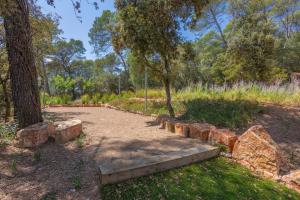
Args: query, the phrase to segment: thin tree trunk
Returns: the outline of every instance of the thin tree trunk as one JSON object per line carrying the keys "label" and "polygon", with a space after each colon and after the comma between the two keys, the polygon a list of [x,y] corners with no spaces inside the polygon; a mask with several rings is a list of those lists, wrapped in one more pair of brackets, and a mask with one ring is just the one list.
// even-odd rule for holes
{"label": "thin tree trunk", "polygon": [[224,45],[226,48],[228,45],[228,44],[222,29],[220,24],[215,13],[211,7],[210,10],[210,11],[212,15],[216,25],[219,32]]}
{"label": "thin tree trunk", "polygon": [[46,66],[45,65],[44,60],[42,60],[42,69],[44,85],[45,88],[44,88],[49,95],[51,96],[51,94],[49,84],[48,78],[46,70]]}
{"label": "thin tree trunk", "polygon": [[4,15],[4,24],[6,35],[6,42],[10,67],[10,72],[12,92],[12,96],[15,114],[20,129],[30,125],[43,121],[38,87],[37,73],[34,60],[31,36],[31,30],[29,20],[29,9],[27,0],[11,0],[16,5],[12,10],[9,6],[7,9],[11,9]]}
{"label": "thin tree trunk", "polygon": [[171,117],[175,117],[174,108],[173,110],[171,96],[170,86],[170,82],[169,78],[164,78],[164,84],[166,96],[166,103],[168,111]]}
{"label": "thin tree trunk", "polygon": [[172,105],[171,95],[170,84],[170,72],[171,74],[169,63],[166,57],[164,60],[165,68],[167,73],[163,78],[164,85],[165,89],[166,97],[166,103],[168,111],[171,117],[175,117],[175,113],[173,108]]}
{"label": "thin tree trunk", "polygon": [[128,82],[129,78],[129,68],[124,59],[122,54],[121,53],[117,53],[117,54],[120,58],[123,65],[126,77],[125,90],[128,90],[129,88]]}

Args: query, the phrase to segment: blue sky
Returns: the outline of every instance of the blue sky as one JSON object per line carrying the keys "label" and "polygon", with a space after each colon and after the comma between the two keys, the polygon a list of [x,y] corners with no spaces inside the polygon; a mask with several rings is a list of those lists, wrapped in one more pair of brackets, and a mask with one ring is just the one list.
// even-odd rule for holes
{"label": "blue sky", "polygon": [[[89,40],[88,33],[93,23],[95,18],[101,16],[103,10],[114,10],[114,0],[107,0],[103,3],[99,3],[99,10],[96,10],[93,5],[88,4],[86,0],[82,1],[81,9],[81,13],[78,15],[82,18],[82,23],[77,19],[72,5],[71,0],[55,0],[55,8],[51,7],[52,6],[47,5],[46,0],[38,0],[38,5],[42,6],[42,10],[44,14],[50,13],[55,14],[61,17],[60,22],[59,28],[63,30],[64,33],[60,36],[66,39],[72,39],[70,38],[77,39],[83,41],[85,49],[87,50],[85,55],[87,59],[94,59],[97,57],[93,53],[93,49],[89,44]],[[191,39],[195,38],[195,34],[188,32],[184,32],[184,37]]]}

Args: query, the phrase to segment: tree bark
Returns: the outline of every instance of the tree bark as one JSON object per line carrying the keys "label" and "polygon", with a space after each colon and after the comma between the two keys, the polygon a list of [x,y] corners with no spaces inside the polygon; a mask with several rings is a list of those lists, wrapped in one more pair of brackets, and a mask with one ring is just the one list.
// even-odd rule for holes
{"label": "tree bark", "polygon": [[170,75],[171,73],[169,63],[166,57],[164,60],[165,67],[166,73],[166,74],[163,78],[164,88],[165,86],[166,99],[166,103],[168,111],[171,117],[175,117],[175,113],[173,108],[172,105],[171,95],[170,84]]}
{"label": "tree bark", "polygon": [[128,83],[130,74],[129,76],[129,68],[126,62],[125,61],[124,57],[123,57],[122,53],[117,53],[117,54],[121,60],[123,66],[124,68],[126,81],[125,79],[126,84],[125,82],[125,87],[124,87],[127,92],[129,89],[129,85]]}
{"label": "tree bark", "polygon": [[214,20],[217,27],[218,31],[219,32],[224,45],[226,48],[228,45],[228,44],[222,29],[220,24],[214,11],[211,7],[210,10],[210,11],[212,15],[213,19]]}
{"label": "tree bark", "polygon": [[34,60],[32,44],[30,23],[29,22],[29,9],[27,0],[12,0],[15,5],[13,8],[8,7],[8,12],[4,16],[4,24],[6,35],[6,41],[10,71],[12,94],[15,115],[20,129],[30,125],[43,121],[38,87],[37,73]]}
{"label": "tree bark", "polygon": [[49,84],[48,77],[46,70],[46,67],[44,61],[45,60],[40,61],[42,62],[42,70],[43,76],[44,88],[48,94],[48,95],[52,96],[51,95]]}
{"label": "tree bark", "polygon": [[1,83],[3,91],[4,96],[5,108],[5,114],[4,118],[5,122],[8,122],[9,120],[10,115],[11,117],[11,109],[9,95],[7,87],[7,82],[1,81]]}
{"label": "tree bark", "polygon": [[164,84],[166,96],[166,103],[168,111],[171,117],[175,117],[175,115],[174,110],[172,106],[171,95],[170,86],[170,82],[169,78],[165,78],[164,80]]}

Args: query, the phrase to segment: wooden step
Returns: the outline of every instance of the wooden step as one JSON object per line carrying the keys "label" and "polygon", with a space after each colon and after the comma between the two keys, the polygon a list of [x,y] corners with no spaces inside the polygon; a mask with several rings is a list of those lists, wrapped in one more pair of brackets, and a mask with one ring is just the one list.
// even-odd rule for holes
{"label": "wooden step", "polygon": [[171,169],[187,165],[215,157],[219,155],[219,148],[204,144],[199,146],[199,147],[181,150],[182,151],[174,151],[166,153],[162,155],[146,156],[142,158],[138,159],[118,159],[114,161],[108,165],[100,165],[100,180],[101,184],[108,184],[120,182],[129,179],[147,175]]}

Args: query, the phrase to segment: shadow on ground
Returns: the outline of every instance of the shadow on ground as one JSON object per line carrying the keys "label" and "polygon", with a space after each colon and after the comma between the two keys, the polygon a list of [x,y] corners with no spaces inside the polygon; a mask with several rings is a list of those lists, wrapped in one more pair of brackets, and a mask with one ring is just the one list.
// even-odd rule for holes
{"label": "shadow on ground", "polygon": [[[90,140],[84,141],[83,148],[77,147],[76,140],[64,145],[49,143],[42,146],[40,148],[24,150],[8,146],[0,152],[0,199],[15,199],[34,200],[47,199],[44,197],[56,197],[56,199],[100,199],[99,182],[99,163],[120,159],[120,157],[109,154],[105,154],[105,152],[122,152],[122,158],[127,156],[133,159],[142,159],[148,156],[167,153],[172,149],[188,144],[179,138],[171,141],[167,138],[159,140],[148,141],[142,141],[137,139],[133,139],[125,142],[117,140],[106,143],[107,137],[99,138],[98,144],[89,145]],[[155,143],[165,148],[159,149],[155,148]],[[133,154],[138,151],[138,154]]]}
{"label": "shadow on ground", "polygon": [[242,100],[229,101],[222,99],[215,100],[205,99],[196,99],[192,100],[183,102],[185,112],[178,118],[184,120],[196,120],[205,122],[210,123],[216,126],[221,127],[225,127],[235,129],[246,126],[255,116],[257,114],[263,112],[263,108],[256,103],[248,101]]}

